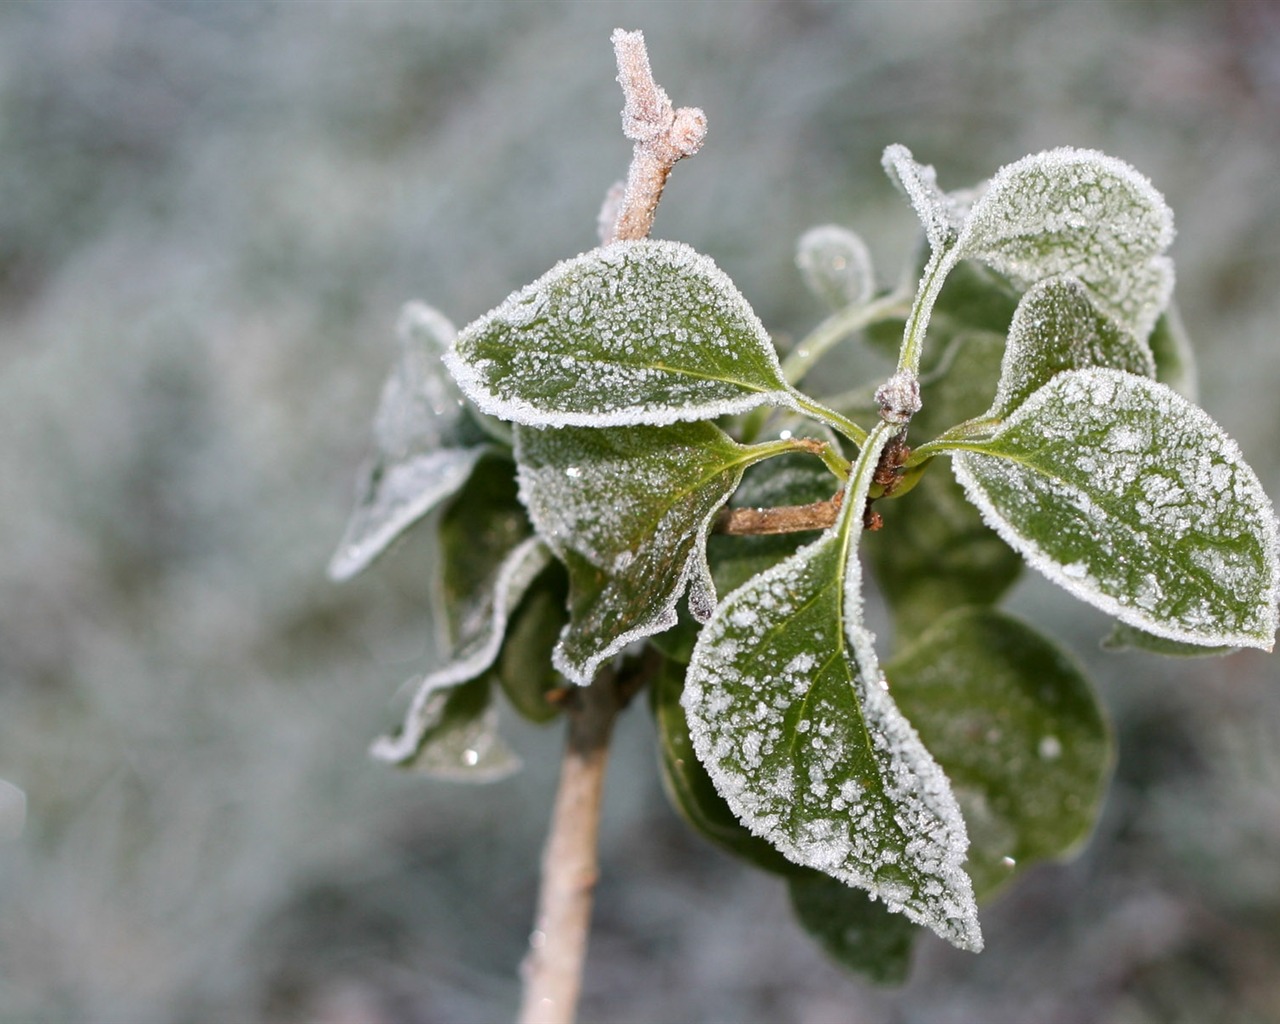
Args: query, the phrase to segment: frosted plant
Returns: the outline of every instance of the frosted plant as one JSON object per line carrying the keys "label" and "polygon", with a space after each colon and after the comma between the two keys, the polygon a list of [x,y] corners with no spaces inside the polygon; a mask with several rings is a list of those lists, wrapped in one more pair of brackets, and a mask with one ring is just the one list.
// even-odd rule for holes
{"label": "frosted plant", "polygon": [[[983,188],[951,193],[901,145],[887,148],[883,164],[923,224],[923,243],[899,289],[879,293],[870,253],[853,231],[828,225],[803,234],[796,263],[830,314],[783,359],[744,296],[706,254],[647,236],[671,166],[703,143],[705,115],[673,104],[653,80],[640,33],[615,32],[625,134],[636,144],[628,182],[611,190],[600,219],[603,246],[565,261],[456,334],[440,313],[410,305],[401,324],[402,352],[375,419],[376,450],[331,573],[341,579],[363,569],[399,534],[427,514],[440,537],[439,580],[451,659],[423,675],[399,732],[374,743],[375,757],[453,778],[494,779],[519,765],[495,731],[497,699],[537,722],[567,716],[570,734],[527,975],[524,1020],[572,1018],[595,871],[594,841],[608,733],[618,712],[642,686],[650,689],[667,792],[695,829],[786,883],[799,920],[840,962],[885,982],[905,977],[913,938],[923,928],[973,952],[983,947],[977,907],[1032,863],[1068,855],[1091,831],[1113,759],[1105,717],[1079,667],[1051,641],[998,606],[1024,563],[1117,620],[1108,644],[1184,655],[1272,645],[1277,623],[1277,526],[1270,502],[1235,444],[1194,402],[1190,354],[1172,305],[1172,213],[1149,181],[1123,162],[1089,150],[1054,149],[1001,168]],[[897,359],[886,380],[814,397],[804,386],[812,368],[835,346],[865,342]],[[884,661],[862,618],[864,559],[893,612],[893,646]]]}

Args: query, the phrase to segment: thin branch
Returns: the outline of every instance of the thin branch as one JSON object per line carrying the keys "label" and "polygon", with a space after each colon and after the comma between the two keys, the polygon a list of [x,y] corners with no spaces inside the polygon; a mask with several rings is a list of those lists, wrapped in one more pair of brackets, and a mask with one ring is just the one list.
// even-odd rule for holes
{"label": "thin branch", "polygon": [[601,801],[611,733],[615,718],[656,669],[656,653],[650,650],[631,670],[618,674],[607,668],[587,687],[575,689],[567,700],[568,736],[548,839],[543,854],[540,891],[535,925],[521,970],[524,989],[518,1024],[573,1024],[581,987],[594,891],[599,873],[597,847]]}
{"label": "thin branch", "polygon": [[827,529],[835,524],[842,503],[843,491],[829,500],[804,505],[767,508],[722,508],[718,514],[713,527],[714,532],[732,535],[756,535],[779,534]]}
{"label": "thin branch", "polygon": [[707,127],[706,115],[698,108],[684,107],[675,109],[667,94],[654,80],[642,32],[616,29],[612,36],[625,103],[622,116],[624,134],[635,143],[627,181],[610,231],[607,227],[611,206],[618,201],[607,199],[601,219],[602,242],[642,239],[649,235],[666,180],[674,163],[697,152],[705,138]]}

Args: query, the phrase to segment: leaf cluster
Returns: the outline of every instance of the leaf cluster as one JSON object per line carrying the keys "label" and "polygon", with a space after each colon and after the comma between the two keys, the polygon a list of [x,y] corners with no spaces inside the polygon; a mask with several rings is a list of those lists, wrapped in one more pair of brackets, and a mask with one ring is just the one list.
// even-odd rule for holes
{"label": "leaf cluster", "polygon": [[[1194,401],[1194,371],[1172,300],[1172,215],[1152,184],[1123,162],[1088,150],[1054,149],[1001,168],[982,188],[948,194],[903,146],[890,146],[883,164],[922,222],[922,246],[894,290],[879,291],[868,248],[848,229],[823,226],[801,238],[797,266],[830,314],[783,358],[745,298],[708,257],[674,241],[621,241],[565,261],[457,334],[438,312],[410,305],[402,318],[400,355],[375,419],[375,455],[361,477],[356,510],[330,572],[340,579],[359,571],[428,512],[440,539],[439,582],[450,660],[421,678],[400,731],[375,743],[376,757],[452,777],[497,778],[518,765],[496,730],[495,695],[535,722],[554,718],[564,694],[645,647],[660,654],[650,689],[663,777],[675,807],[708,839],[787,882],[798,919],[836,959],[885,982],[904,978],[915,933],[925,927],[967,950],[983,945],[976,907],[1032,863],[1068,855],[1092,829],[1113,758],[1106,717],[1080,667],[1048,637],[998,606],[1025,564],[1116,620],[1111,644],[1182,654],[1271,646],[1276,627],[1277,533],[1271,504],[1236,446]],[[811,394],[812,370],[833,347],[861,342],[897,361],[878,389],[852,380]],[[892,612],[893,644],[884,661],[862,615],[868,570]]]}

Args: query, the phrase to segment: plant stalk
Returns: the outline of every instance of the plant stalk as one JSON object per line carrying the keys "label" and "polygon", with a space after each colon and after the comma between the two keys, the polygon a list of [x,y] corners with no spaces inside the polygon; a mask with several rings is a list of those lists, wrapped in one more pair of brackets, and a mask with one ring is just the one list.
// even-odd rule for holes
{"label": "plant stalk", "polygon": [[535,925],[521,970],[524,986],[518,1024],[573,1024],[581,987],[594,892],[599,872],[597,846],[603,786],[612,727],[626,699],[613,672],[605,669],[590,686],[575,692],[567,712],[568,734],[548,839],[543,853],[540,890]]}

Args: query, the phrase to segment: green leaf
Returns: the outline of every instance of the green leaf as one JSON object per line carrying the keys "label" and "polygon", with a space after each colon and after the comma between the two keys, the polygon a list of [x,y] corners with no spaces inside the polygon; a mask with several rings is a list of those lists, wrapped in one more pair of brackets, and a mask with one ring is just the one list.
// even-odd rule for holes
{"label": "green leaf", "polygon": [[485,600],[474,603],[472,613],[462,620],[462,632],[451,661],[443,667],[420,678],[415,684],[415,693],[398,734],[380,737],[371,747],[370,756],[389,763],[404,764],[413,760],[439,723],[442,712],[441,692],[477,680],[488,682],[484,677],[499,655],[510,614],[532,582],[550,563],[550,553],[537,538],[528,538],[517,546],[499,566]]}
{"label": "green leaf", "polygon": [[1000,169],[971,208],[955,248],[956,257],[980,259],[1025,285],[1051,276],[1072,275],[1085,283],[1102,312],[1142,341],[1146,339],[1169,298],[1173,282],[1172,264],[1163,254],[1173,239],[1172,215],[1162,197],[1146,178],[1124,162],[1094,151],[1062,148],[1027,157]]}
{"label": "green leaf", "polygon": [[912,949],[920,928],[904,916],[890,912],[884,903],[872,900],[866,893],[817,872],[808,871],[789,879],[788,884],[792,906],[800,923],[835,961],[879,984],[898,985],[905,981],[909,972]]}
{"label": "green leaf", "polygon": [[[945,364],[953,340],[977,332],[998,334],[1003,342],[1021,293],[1008,279],[976,261],[962,260],[951,269],[933,307],[929,323],[930,347],[922,355],[921,373],[926,377],[940,371]],[[890,358],[895,358],[902,340],[905,321],[900,317],[885,320],[868,328],[866,334],[869,346]],[[916,261],[915,276],[923,274],[926,265]],[[975,414],[986,406],[978,405]]]}
{"label": "green leaf", "polygon": [[845,228],[834,225],[822,225],[806,231],[797,242],[796,263],[809,289],[833,310],[866,303],[872,298],[875,290],[874,270],[870,253],[860,236]]}
{"label": "green leaf", "polygon": [[440,582],[437,618],[444,626],[442,641],[451,651],[465,644],[490,618],[494,586],[503,563],[517,546],[532,536],[533,529],[517,495],[515,465],[507,458],[490,457],[481,462],[463,488],[442,513],[438,529]]}
{"label": "green leaf", "polygon": [[864,542],[880,588],[892,612],[896,646],[913,639],[941,615],[959,605],[996,603],[1017,579],[1023,566],[1022,558],[987,525],[950,474],[935,468],[927,472],[923,480],[905,497],[876,505],[883,515],[884,527]]}
{"label": "green leaf", "polygon": [[444,369],[441,357],[455,336],[454,328],[439,312],[418,302],[405,306],[398,325],[399,353],[396,365],[385,384],[374,420],[374,452],[359,474],[355,508],[327,571],[332,579],[345,580],[363,570],[406,529],[465,483],[479,458],[491,447],[466,413],[461,394]]}
{"label": "green leaf", "polygon": [[[485,678],[478,678],[448,690],[434,692],[422,712],[422,734],[413,752],[405,757],[395,759],[398,764],[436,777],[465,782],[492,782],[511,775],[521,767],[520,759],[497,732],[497,714],[491,703],[490,682]],[[383,757],[375,744],[374,756]]]}
{"label": "green leaf", "polygon": [[526,594],[513,615],[496,662],[492,670],[506,697],[521,716],[534,723],[546,723],[559,715],[560,708],[548,700],[548,695],[566,682],[552,667],[551,657],[559,636],[567,621],[566,605],[568,586],[563,567],[554,562],[537,580]]}
{"label": "green leaf", "polygon": [[859,530],[872,469],[888,435],[883,425],[874,431],[851,482],[840,521],[817,540],[726,597],[702,632],[689,667],[683,700],[695,749],[719,792],[742,822],[797,864],[812,867],[883,899],[889,908],[931,928],[960,947],[977,950],[982,944],[970,882],[962,867],[967,843],[964,826],[946,779],[890,697],[861,617],[860,574],[849,553]]}
{"label": "green leaf", "polygon": [[585,686],[601,664],[633,642],[663,631],[677,623],[676,604],[687,589],[693,617],[705,621],[715,606],[715,591],[706,560],[706,533],[716,512],[737,486],[744,468],[760,450],[739,445],[711,423],[695,422],[658,427],[518,429],[516,447],[521,495],[537,530],[568,570],[570,620],[553,655],[554,666],[568,678]]}
{"label": "green leaf", "polygon": [[551,553],[531,532],[531,528],[517,498],[512,464],[506,459],[485,459],[441,517],[439,531],[441,620],[444,626],[443,642],[452,653],[448,663],[420,678],[399,733],[377,739],[370,752],[378,759],[398,764],[413,760],[442,712],[441,692],[487,675],[498,659],[511,615],[532,585],[551,563]]}
{"label": "green leaf", "polygon": [[1096,311],[1083,285],[1072,277],[1053,277],[1037,282],[1025,293],[1016,310],[1009,332],[995,400],[988,416],[1003,419],[1024,403],[1033,393],[1059,373],[1094,366],[1108,367],[1147,377],[1155,376],[1155,363],[1149,347]]}
{"label": "green leaf", "polygon": [[1112,369],[1094,368],[1060,373],[1010,416],[988,441],[965,442],[953,461],[957,477],[986,519],[1036,569],[1077,596],[1140,630],[1184,643],[1271,648],[1276,627],[1277,535],[1272,505],[1233,441],[1201,410],[1159,383]]}
{"label": "green leaf", "polygon": [[651,692],[659,743],[660,762],[664,787],[672,804],[694,829],[724,849],[767,871],[784,874],[793,874],[805,870],[785,859],[774,847],[745,829],[716,789],[694,751],[684,711],[680,703],[685,677],[684,667],[667,659],[655,678]]}
{"label": "green leaf", "polygon": [[958,608],[941,618],[885,668],[896,701],[948,775],[965,817],[971,844],[966,866],[980,900],[1034,862],[1062,857],[1082,843],[1094,826],[1113,762],[1108,725],[1089,684],[1079,668],[1057,646],[1020,621],[992,608]]}
{"label": "green leaf", "polygon": [[770,338],[742,295],[710,259],[679,243],[647,240],[614,243],[562,263],[463,331],[445,361],[466,395],[487,413],[530,426],[614,426],[710,419],[767,404],[793,405],[793,392],[785,381]]}

